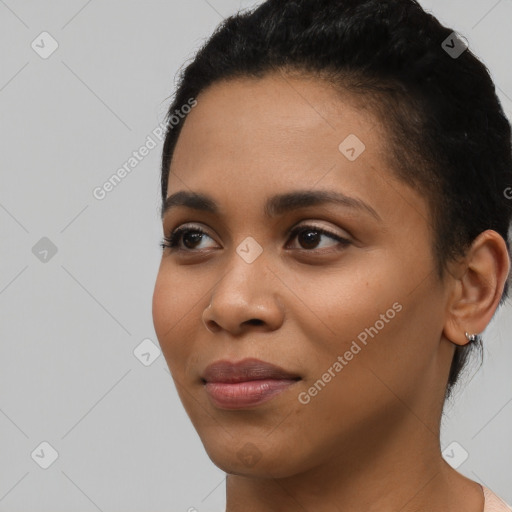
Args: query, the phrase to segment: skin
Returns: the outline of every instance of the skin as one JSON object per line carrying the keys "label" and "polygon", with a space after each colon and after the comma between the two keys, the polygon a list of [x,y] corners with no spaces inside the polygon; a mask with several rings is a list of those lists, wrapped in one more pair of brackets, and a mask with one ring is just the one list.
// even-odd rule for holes
{"label": "skin", "polygon": [[[154,290],[153,316],[156,333],[182,402],[212,462],[227,473],[227,512],[356,511],[483,511],[484,499],[481,487],[452,469],[441,457],[439,430],[444,394],[455,346],[467,343],[464,332],[479,333],[488,325],[499,303],[510,264],[505,242],[495,231],[481,232],[464,259],[454,264],[443,282],[435,274],[428,206],[422,195],[396,179],[386,161],[387,134],[372,113],[317,79],[270,74],[261,79],[237,79],[214,84],[198,96],[198,104],[185,121],[170,169],[168,195],[181,190],[207,193],[221,205],[221,216],[180,206],[168,211],[162,220],[165,234],[184,224],[202,228],[208,234],[176,251],[164,250]],[[260,406],[232,411],[214,406],[199,377],[208,364],[220,359],[237,361],[248,356],[269,361],[301,376],[300,381]],[[362,211],[332,204],[311,206],[266,219],[262,207],[269,196],[301,189],[337,191],[364,201],[376,211],[380,220]],[[366,329],[374,325],[397,302],[402,308],[362,348],[306,405],[298,400],[299,393],[307,392]],[[300,234],[290,239],[290,228],[313,224],[349,240],[344,246],[324,234],[312,242]],[[337,147],[350,134],[356,134],[367,148],[352,162]],[[235,249],[250,235],[264,250],[251,264],[240,257]]]}

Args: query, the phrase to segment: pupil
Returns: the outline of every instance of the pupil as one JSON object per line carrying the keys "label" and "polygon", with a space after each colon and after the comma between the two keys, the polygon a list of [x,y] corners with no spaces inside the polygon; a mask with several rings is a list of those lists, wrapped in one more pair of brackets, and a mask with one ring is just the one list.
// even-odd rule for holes
{"label": "pupil", "polygon": [[187,244],[187,239],[191,239],[192,241],[192,245],[193,245],[195,241],[196,243],[200,242],[202,237],[202,233],[194,233],[188,232],[190,233],[185,233],[183,236],[183,241],[185,246],[190,249],[195,247],[190,247],[188,243]]}
{"label": "pupil", "polygon": [[[315,231],[311,230],[306,230],[308,231],[303,231],[301,235],[302,241],[306,241],[305,242],[308,247],[306,248],[311,248],[307,245],[309,244],[313,246],[315,246],[318,242],[319,233]],[[308,236],[306,235],[311,235],[312,233],[312,236]]]}

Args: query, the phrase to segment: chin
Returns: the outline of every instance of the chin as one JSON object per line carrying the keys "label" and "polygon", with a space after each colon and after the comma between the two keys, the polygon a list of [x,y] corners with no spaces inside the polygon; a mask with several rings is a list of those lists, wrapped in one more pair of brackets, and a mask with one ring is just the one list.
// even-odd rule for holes
{"label": "chin", "polygon": [[258,478],[282,478],[291,476],[297,473],[300,461],[295,460],[288,455],[284,455],[272,445],[262,446],[263,443],[252,442],[249,436],[246,440],[239,437],[236,443],[233,438],[225,444],[218,443],[218,437],[216,442],[208,443],[203,443],[209,458],[217,467],[226,473],[236,475]]}

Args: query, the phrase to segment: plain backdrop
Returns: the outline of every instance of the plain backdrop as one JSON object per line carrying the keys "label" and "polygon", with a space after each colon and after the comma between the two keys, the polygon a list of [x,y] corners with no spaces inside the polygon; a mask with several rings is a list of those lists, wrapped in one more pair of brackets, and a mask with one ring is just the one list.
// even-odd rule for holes
{"label": "plain backdrop", "polygon": [[[0,152],[1,164],[0,215],[0,512],[118,511],[224,511],[226,475],[211,462],[181,404],[156,339],[151,316],[151,299],[160,256],[159,189],[160,142],[156,136],[175,88],[175,75],[224,17],[255,4],[236,0],[139,1],[93,0],[42,1],[0,0]],[[443,419],[442,447],[458,460],[458,470],[512,502],[512,382],[510,371],[512,356],[512,310],[510,304],[500,310],[485,332],[485,363],[479,371],[469,374]],[[468,39],[471,49],[488,65],[509,118],[512,113],[511,29],[512,0],[423,0],[421,5]],[[115,188],[99,199],[93,194],[145,144],[152,147]]]}

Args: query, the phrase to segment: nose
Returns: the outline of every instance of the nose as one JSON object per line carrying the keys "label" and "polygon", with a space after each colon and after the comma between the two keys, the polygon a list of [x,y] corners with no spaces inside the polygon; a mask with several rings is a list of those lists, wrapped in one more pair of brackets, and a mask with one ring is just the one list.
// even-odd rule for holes
{"label": "nose", "polygon": [[224,330],[235,336],[255,327],[259,330],[268,331],[278,329],[283,323],[284,310],[280,295],[283,285],[270,268],[262,255],[251,263],[247,263],[235,253],[229,264],[229,269],[213,288],[209,305],[202,314],[202,319],[207,329],[214,333]]}

